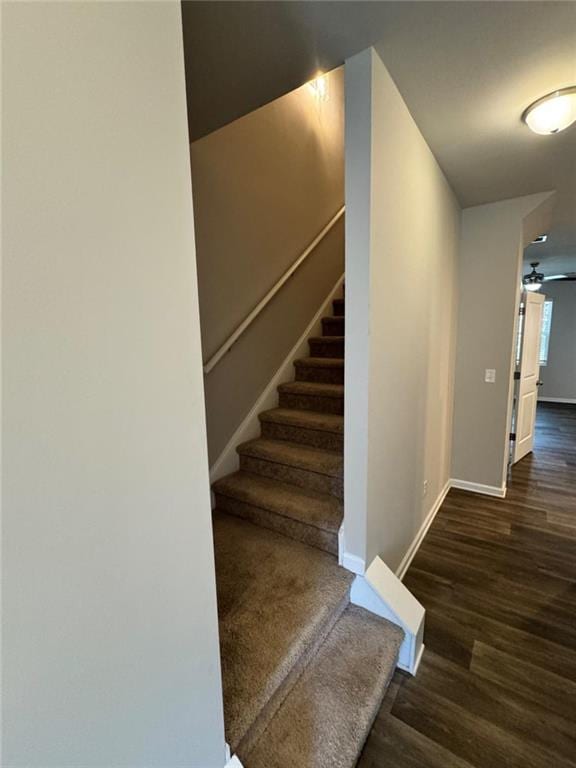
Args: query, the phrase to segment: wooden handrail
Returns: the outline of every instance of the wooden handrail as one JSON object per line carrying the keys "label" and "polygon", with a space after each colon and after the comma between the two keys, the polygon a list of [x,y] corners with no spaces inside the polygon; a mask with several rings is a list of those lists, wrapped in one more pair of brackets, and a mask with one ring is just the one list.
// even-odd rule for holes
{"label": "wooden handrail", "polygon": [[271,300],[320,242],[342,216],[345,210],[345,205],[339,210],[322,230],[307,247],[300,256],[282,276],[265,296],[254,308],[243,321],[203,366],[204,374],[208,374],[218,363]]}

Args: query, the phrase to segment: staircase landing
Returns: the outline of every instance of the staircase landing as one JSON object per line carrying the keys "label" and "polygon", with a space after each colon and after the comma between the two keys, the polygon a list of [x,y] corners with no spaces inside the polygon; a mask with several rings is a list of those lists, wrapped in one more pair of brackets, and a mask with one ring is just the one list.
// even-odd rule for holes
{"label": "staircase landing", "polygon": [[398,627],[348,602],[353,575],[338,566],[334,556],[228,514],[214,513],[214,529],[226,734],[228,742],[247,768],[351,768],[356,762],[396,664],[403,633]]}

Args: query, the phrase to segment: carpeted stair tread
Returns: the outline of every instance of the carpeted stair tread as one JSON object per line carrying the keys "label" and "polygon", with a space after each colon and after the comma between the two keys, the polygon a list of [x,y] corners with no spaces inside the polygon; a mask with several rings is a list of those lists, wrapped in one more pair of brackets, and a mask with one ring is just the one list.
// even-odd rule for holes
{"label": "carpeted stair tread", "polygon": [[344,342],[345,336],[331,336],[310,337],[308,341],[310,356],[317,357],[335,358],[344,359],[345,349]]}
{"label": "carpeted stair tread", "polygon": [[298,395],[310,395],[319,397],[336,398],[340,399],[344,397],[344,385],[323,383],[295,381],[284,383],[278,386],[279,393],[288,393]]}
{"label": "carpeted stair tread", "polygon": [[343,385],[344,381],[344,357],[312,357],[300,358],[294,362],[295,374],[297,380],[304,381],[326,383],[331,383]]}
{"label": "carpeted stair tread", "polygon": [[345,311],[345,298],[339,298],[334,300],[333,301],[333,310],[335,316],[343,316]]}
{"label": "carpeted stair tread", "polygon": [[278,386],[279,399],[278,406],[282,408],[302,410],[339,415],[344,415],[344,385],[336,383],[325,383],[309,381],[296,381],[282,384]]}
{"label": "carpeted stair tread", "polygon": [[245,754],[239,753],[245,768],[351,768],[355,765],[396,665],[403,634],[399,627],[357,606],[349,605],[338,620],[329,635],[297,681],[254,747]]}
{"label": "carpeted stair tread", "polygon": [[294,361],[294,365],[296,368],[301,367],[335,368],[340,369],[344,367],[344,359],[342,358],[307,357],[305,358],[301,358]]}
{"label": "carpeted stair tread", "polygon": [[237,450],[239,454],[302,469],[320,474],[341,478],[343,470],[343,456],[339,452],[324,450],[286,441],[278,441],[258,438],[240,445]]}
{"label": "carpeted stair tread", "polygon": [[343,336],[318,336],[314,337],[309,337],[308,341],[310,342],[334,345],[343,344],[345,337]]}
{"label": "carpeted stair tread", "polygon": [[264,727],[304,666],[320,645],[348,603],[352,574],[339,567],[332,556],[240,519],[215,512],[213,525],[214,535],[226,735],[234,752],[243,744],[247,746]]}
{"label": "carpeted stair tread", "polygon": [[322,318],[321,322],[322,328],[322,336],[337,336],[345,334],[345,316],[327,316]]}
{"label": "carpeted stair tread", "polygon": [[214,482],[213,487],[214,494],[232,498],[244,503],[273,512],[278,515],[296,520],[310,526],[334,533],[338,531],[343,518],[342,505],[335,497],[246,472],[240,471]]}
{"label": "carpeted stair tread", "polygon": [[314,430],[339,433],[343,435],[344,425],[344,417],[339,415],[292,409],[275,408],[263,412],[259,415],[260,421],[267,421]]}

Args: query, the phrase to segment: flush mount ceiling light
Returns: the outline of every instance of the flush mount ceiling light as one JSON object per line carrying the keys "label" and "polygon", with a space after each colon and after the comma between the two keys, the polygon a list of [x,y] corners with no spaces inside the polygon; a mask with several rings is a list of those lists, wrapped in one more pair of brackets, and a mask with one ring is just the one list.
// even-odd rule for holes
{"label": "flush mount ceiling light", "polygon": [[557,133],[565,129],[576,121],[576,86],[571,86],[553,92],[537,100],[526,109],[522,116],[523,120],[533,132],[544,135]]}
{"label": "flush mount ceiling light", "polygon": [[538,291],[541,287],[545,279],[543,273],[536,272],[536,267],[540,266],[538,261],[530,264],[532,271],[524,276],[522,281],[524,289],[530,291]]}
{"label": "flush mount ceiling light", "polygon": [[545,234],[543,234],[538,236],[532,241],[530,242],[533,244],[538,244],[546,242],[548,236]]}

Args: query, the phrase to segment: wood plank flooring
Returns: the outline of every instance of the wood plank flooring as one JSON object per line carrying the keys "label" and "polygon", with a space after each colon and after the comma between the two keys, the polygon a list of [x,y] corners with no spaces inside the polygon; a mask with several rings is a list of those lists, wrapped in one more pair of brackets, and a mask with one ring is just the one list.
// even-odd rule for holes
{"label": "wood plank flooring", "polygon": [[576,768],[576,406],[539,405],[535,451],[514,467],[505,501],[452,489],[441,508],[404,580],[426,609],[425,654],[416,679],[397,672],[367,742],[357,768]]}

